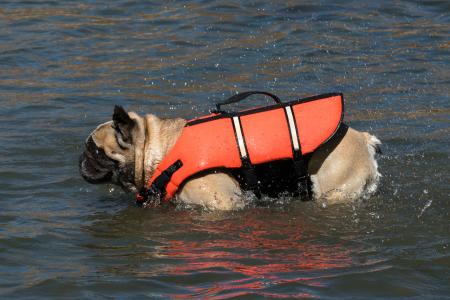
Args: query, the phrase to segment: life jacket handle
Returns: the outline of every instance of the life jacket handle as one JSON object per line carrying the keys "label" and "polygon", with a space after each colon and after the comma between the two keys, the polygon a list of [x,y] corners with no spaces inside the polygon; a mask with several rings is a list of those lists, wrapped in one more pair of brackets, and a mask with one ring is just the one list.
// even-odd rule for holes
{"label": "life jacket handle", "polygon": [[256,94],[260,94],[268,96],[272,98],[276,103],[280,104],[282,103],[280,99],[280,98],[275,95],[268,92],[258,91],[248,91],[246,92],[239,93],[237,94],[232,96],[226,100],[218,103],[216,105],[216,109],[215,113],[226,113],[225,111],[221,109],[221,106],[239,102],[252,95]]}

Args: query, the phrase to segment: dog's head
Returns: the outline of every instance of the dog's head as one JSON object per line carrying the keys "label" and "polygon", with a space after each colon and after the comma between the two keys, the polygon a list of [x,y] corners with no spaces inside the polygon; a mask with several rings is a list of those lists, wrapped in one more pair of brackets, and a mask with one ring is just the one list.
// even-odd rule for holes
{"label": "dog's head", "polygon": [[113,116],[113,120],[99,125],[88,137],[85,144],[85,149],[79,160],[79,167],[82,177],[87,181],[91,183],[100,183],[111,182],[119,185],[127,191],[132,192],[136,192],[138,188],[137,186],[135,173],[136,167],[136,147],[139,146],[138,140],[142,138],[142,128],[139,123],[139,115],[132,113],[128,114],[121,106],[115,106]]}

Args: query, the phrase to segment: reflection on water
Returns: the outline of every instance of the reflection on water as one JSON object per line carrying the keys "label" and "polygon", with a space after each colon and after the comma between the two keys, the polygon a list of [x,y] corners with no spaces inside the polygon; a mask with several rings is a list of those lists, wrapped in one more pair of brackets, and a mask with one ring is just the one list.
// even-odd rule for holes
{"label": "reflection on water", "polygon": [[[182,265],[164,270],[164,277],[181,276],[199,272],[214,275],[219,279],[221,274],[227,275],[236,274],[239,279],[228,280],[221,282],[213,287],[201,288],[193,288],[193,293],[201,293],[206,296],[228,292],[232,295],[236,295],[236,291],[244,289],[249,291],[237,293],[241,295],[250,294],[262,290],[258,295],[263,296],[269,295],[264,290],[270,285],[276,286],[299,282],[303,285],[320,287],[324,284],[308,276],[304,277],[299,274],[294,274],[299,270],[312,270],[319,271],[329,269],[343,268],[351,265],[351,260],[348,251],[342,249],[340,245],[326,246],[327,245],[302,244],[297,236],[290,235],[291,232],[278,232],[274,230],[267,231],[259,226],[244,228],[250,233],[237,235],[234,240],[215,240],[202,243],[191,241],[176,240],[168,241],[169,245],[160,248],[160,256],[182,260]],[[245,249],[244,253],[239,252]],[[309,294],[302,294],[303,297]]]}
{"label": "reflection on water", "polygon": [[[320,225],[317,219],[307,216],[321,209],[309,204],[301,210],[292,204],[288,211],[294,211],[299,214],[286,216],[287,211],[278,209],[255,209],[231,214],[165,210],[142,212],[135,208],[122,211],[112,217],[105,216],[98,219],[85,229],[95,240],[104,239],[105,243],[84,245],[96,253],[93,258],[100,267],[96,272],[110,276],[133,276],[147,282],[149,278],[157,279],[158,285],[152,280],[147,283],[156,288],[162,283],[170,285],[174,290],[183,290],[183,297],[210,297],[224,295],[246,295],[300,297],[315,297],[315,291],[329,287],[328,279],[352,274],[377,272],[392,268],[386,258],[359,258],[358,256],[370,253],[374,253],[378,250],[354,239],[373,229],[373,224],[367,223],[360,227],[356,216],[351,216],[352,207],[345,207],[337,210],[331,210],[325,227]],[[340,219],[344,212],[349,225],[343,227]],[[379,221],[379,216],[374,216],[371,211],[365,218]],[[175,296],[180,294],[166,291],[165,296]],[[278,290],[284,290],[283,295],[278,295]],[[167,219],[176,221],[168,224]],[[114,261],[115,265],[111,267],[110,261]],[[167,220],[162,230],[163,220]],[[135,223],[136,217],[141,221]]]}
{"label": "reflection on water", "polygon": [[[5,1],[0,3],[0,296],[6,298],[197,298],[257,297],[280,298],[418,297],[444,298],[450,293],[447,276],[449,269],[449,125],[449,1],[316,2],[312,3],[248,1],[235,2],[205,1],[150,3],[146,1]],[[286,100],[333,91],[343,92],[346,98],[346,120],[352,127],[372,132],[381,139],[383,154],[379,163],[383,176],[379,193],[370,199],[346,206],[322,207],[314,203],[287,203],[265,208],[250,207],[240,212],[220,214],[170,208],[143,210],[133,206],[131,197],[111,186],[92,186],[84,182],[78,174],[77,163],[85,137],[99,123],[110,119],[115,103],[140,113],[154,113],[164,117],[194,117],[208,112],[213,103],[243,90],[268,90]],[[255,97],[236,109],[263,104],[265,100]]]}

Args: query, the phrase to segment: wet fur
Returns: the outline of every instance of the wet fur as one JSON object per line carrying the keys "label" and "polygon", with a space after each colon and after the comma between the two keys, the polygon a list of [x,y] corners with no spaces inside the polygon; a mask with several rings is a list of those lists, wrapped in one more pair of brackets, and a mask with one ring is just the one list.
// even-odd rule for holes
{"label": "wet fur", "polygon": [[[176,142],[186,122],[182,119],[168,119],[164,120],[150,114],[142,117],[133,112],[127,113],[120,107],[116,107],[112,121],[100,125],[91,133],[86,142],[86,149],[80,158],[80,172],[87,181],[95,183],[108,181],[118,184],[130,192],[136,192],[148,181],[159,163]],[[313,185],[314,199],[331,204],[352,201],[358,198],[370,195],[376,190],[380,176],[375,158],[376,153],[380,152],[380,140],[366,132],[360,132],[343,125],[332,139],[318,149],[311,157],[308,167]],[[177,195],[177,200],[187,204],[198,205],[214,210],[228,210],[241,208],[245,206],[245,198],[238,182],[227,172],[204,173],[187,181],[180,189]]]}

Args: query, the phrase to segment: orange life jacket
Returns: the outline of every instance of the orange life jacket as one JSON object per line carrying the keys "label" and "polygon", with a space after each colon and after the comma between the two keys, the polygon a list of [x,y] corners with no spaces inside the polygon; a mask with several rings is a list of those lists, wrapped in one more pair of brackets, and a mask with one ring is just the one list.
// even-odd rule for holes
{"label": "orange life jacket", "polygon": [[[180,186],[190,177],[201,172],[225,168],[229,169],[244,168],[273,161],[290,159],[295,161],[314,151],[321,145],[331,138],[338,129],[343,117],[343,95],[338,93],[330,93],[285,103],[280,102],[274,105],[246,110],[235,113],[217,112],[207,116],[188,121],[176,143],[159,164],[147,185],[136,197],[138,202],[144,202],[149,196],[160,195],[165,202],[172,198],[177,192]],[[247,92],[249,95],[262,92]]]}

